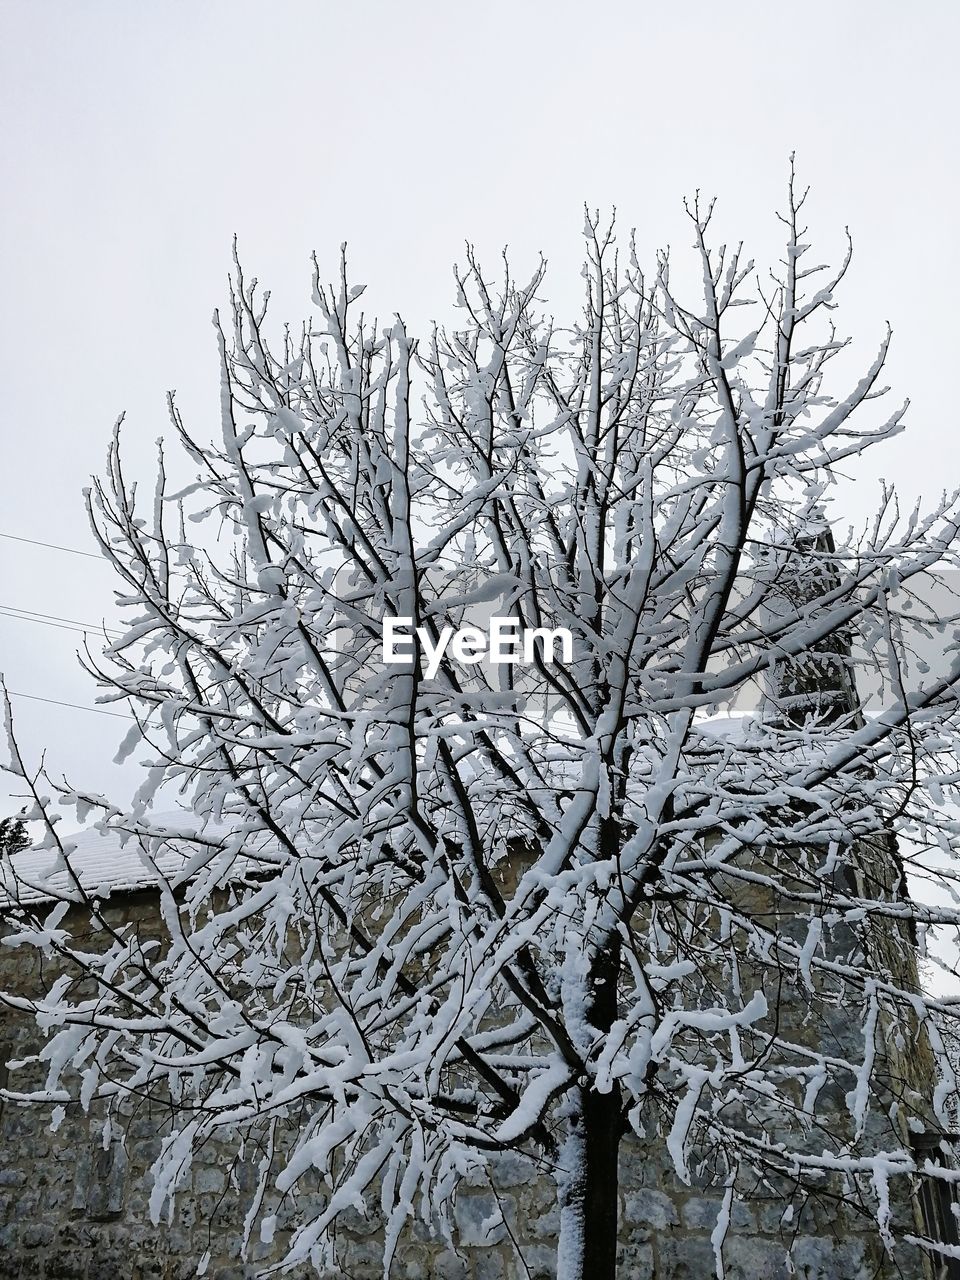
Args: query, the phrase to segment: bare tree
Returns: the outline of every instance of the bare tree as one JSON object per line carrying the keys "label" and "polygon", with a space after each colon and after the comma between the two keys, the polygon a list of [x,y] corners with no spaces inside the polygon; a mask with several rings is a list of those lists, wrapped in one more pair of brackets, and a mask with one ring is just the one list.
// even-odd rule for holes
{"label": "bare tree", "polygon": [[[890,338],[846,394],[828,389],[843,342],[829,319],[844,272],[811,265],[791,182],[782,261],[766,281],[737,250],[708,245],[713,205],[687,207],[704,289],[689,305],[675,296],[666,255],[645,275],[634,250],[587,216],[584,314],[568,329],[544,315],[542,263],[528,283],[490,283],[470,250],[456,281],[461,324],[416,343],[399,318],[383,331],[359,310],[362,288],[313,281],[318,321],[267,337],[267,296],[236,266],[228,314],[215,318],[222,381],[220,442],[202,444],[169,397],[172,424],[197,471],[196,484],[169,495],[162,460],[153,501],[141,503],[121,467],[119,428],[89,502],[96,537],[120,578],[127,633],[89,663],[109,702],[124,702],[137,718],[126,747],[148,748],[153,763],[132,813],[75,790],[63,793],[139,842],[150,861],[175,837],[149,817],[157,788],[179,788],[198,818],[182,873],[162,882],[164,945],[152,949],[87,903],[109,934],[103,955],[92,955],[40,909],[23,907],[18,941],[57,951],[94,977],[94,989],[57,987],[40,1012],[55,1036],[39,1104],[65,1101],[71,1063],[83,1064],[85,1097],[119,1108],[127,1093],[176,1099],[177,1126],[156,1163],[152,1210],[159,1213],[198,1145],[217,1133],[256,1134],[266,1151],[255,1208],[318,1168],[331,1184],[325,1210],[298,1222],[288,1261],[319,1258],[337,1213],[366,1193],[386,1214],[386,1267],[409,1217],[441,1218],[461,1175],[506,1149],[531,1153],[558,1180],[560,1280],[606,1280],[616,1274],[618,1150],[630,1130],[667,1147],[680,1177],[708,1150],[728,1206],[714,1235],[719,1275],[730,1204],[757,1177],[816,1188],[832,1173],[869,1190],[883,1238],[895,1230],[886,1183],[920,1170],[908,1138],[924,1100],[881,1093],[878,1044],[951,1016],[956,1006],[917,993],[910,931],[957,923],[955,908],[922,906],[905,893],[902,862],[954,843],[948,805],[957,776],[958,659],[934,676],[918,671],[904,624],[920,577],[956,564],[958,494],[902,519],[890,489],[868,529],[832,541],[822,513],[837,468],[901,430],[904,407],[872,417]],[[534,644],[527,664],[484,661],[440,635],[491,608],[521,631],[568,629],[572,653]],[[835,1053],[804,1031],[811,1017],[860,1021],[859,1053]],[[852,634],[880,687],[869,716],[851,695]],[[409,658],[384,662],[384,618],[410,619]],[[36,776],[13,750],[13,761],[68,868]],[[749,688],[765,690],[762,712],[734,723],[717,717]],[[879,1149],[869,1118],[893,1108],[903,1142]],[[822,1090],[845,1080],[847,1125],[820,1113]],[[953,637],[954,617],[927,619]]]}

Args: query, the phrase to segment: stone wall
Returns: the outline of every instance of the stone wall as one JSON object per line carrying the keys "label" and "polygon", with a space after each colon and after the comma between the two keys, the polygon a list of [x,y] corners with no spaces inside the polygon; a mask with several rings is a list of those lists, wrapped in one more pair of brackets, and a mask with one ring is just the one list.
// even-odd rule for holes
{"label": "stone wall", "polygon": [[[322,1188],[306,1189],[297,1208],[281,1209],[274,1244],[254,1244],[248,1264],[238,1259],[241,1226],[253,1189],[253,1164],[227,1145],[204,1148],[195,1161],[189,1183],[178,1196],[170,1225],[155,1226],[148,1217],[149,1170],[170,1117],[155,1104],[132,1109],[125,1131],[104,1144],[101,1120],[72,1103],[56,1133],[49,1130],[49,1116],[7,1100],[0,1111],[0,1280],[186,1280],[209,1252],[205,1274],[215,1280],[248,1280],[278,1256],[289,1236],[290,1218],[322,1203]],[[464,1179],[455,1204],[456,1247],[452,1249],[420,1226],[412,1226],[390,1273],[395,1280],[545,1280],[554,1275],[558,1219],[553,1179],[517,1155],[501,1158],[489,1181]],[[916,1253],[901,1247],[894,1261],[884,1259],[870,1226],[854,1205],[843,1201],[850,1190],[834,1179],[816,1201],[800,1201],[788,1186],[754,1192],[736,1207],[724,1251],[729,1280],[859,1280],[931,1274]],[[630,1280],[704,1280],[713,1274],[712,1233],[720,1200],[709,1179],[709,1159],[687,1187],[678,1181],[659,1138],[626,1142],[622,1156],[620,1199],[622,1275]],[[338,1266],[325,1280],[379,1280],[382,1236],[377,1216],[352,1211],[338,1221]],[[0,989],[30,993],[48,978],[31,949],[0,946]],[[39,1042],[33,1019],[6,1011],[0,1029],[0,1060],[15,1058]],[[111,911],[150,930],[154,916],[153,898],[143,893],[120,901]],[[843,1084],[831,1085],[838,1122],[843,1110]],[[25,1087],[21,1072],[12,1072],[10,1087]],[[830,1033],[842,1038],[845,1028],[839,1023]]]}
{"label": "stone wall", "polygon": [[[207,1251],[211,1255],[206,1274],[216,1280],[249,1280],[277,1254],[274,1248],[255,1243],[249,1264],[239,1262],[237,1240],[251,1189],[248,1167],[233,1164],[225,1152],[207,1151],[194,1165],[190,1183],[178,1197],[172,1225],[154,1226],[147,1217],[148,1167],[157,1149],[162,1120],[142,1115],[131,1122],[124,1142],[104,1151],[96,1125],[79,1114],[70,1114],[55,1136],[39,1129],[34,1115],[6,1105],[1,1126],[3,1153],[0,1169],[0,1279],[13,1280],[187,1280]],[[555,1245],[558,1222],[554,1184],[518,1157],[504,1158],[488,1186],[467,1180],[460,1188],[455,1211],[458,1239],[455,1251],[429,1237],[425,1228],[413,1227],[391,1271],[394,1278],[472,1280],[547,1280],[555,1274]],[[852,1214],[823,1202],[809,1205],[784,1226],[784,1201],[760,1199],[736,1206],[724,1253],[729,1280],[865,1280],[883,1275],[922,1276],[915,1256],[901,1271],[885,1267],[874,1238],[859,1234]],[[632,1144],[624,1151],[621,1174],[621,1252],[623,1275],[631,1280],[704,1280],[713,1274],[712,1234],[720,1199],[706,1187],[679,1188],[651,1153]],[[328,1280],[380,1280],[382,1240],[377,1219],[350,1210],[338,1226],[339,1267]],[[518,1265],[510,1239],[516,1240],[527,1271]],[[788,1273],[786,1257],[789,1247],[794,1270]]]}

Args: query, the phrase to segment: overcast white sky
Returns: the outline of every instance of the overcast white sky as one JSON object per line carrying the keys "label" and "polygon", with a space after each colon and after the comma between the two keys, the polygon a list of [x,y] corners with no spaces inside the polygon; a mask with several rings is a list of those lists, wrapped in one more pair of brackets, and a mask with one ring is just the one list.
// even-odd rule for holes
{"label": "overcast white sky", "polygon": [[[381,315],[398,309],[414,324],[449,315],[451,266],[468,236],[488,260],[508,243],[518,270],[542,249],[551,262],[547,292],[561,315],[577,300],[582,205],[617,206],[622,226],[636,226],[642,251],[689,242],[680,200],[696,187],[719,196],[719,228],[761,259],[773,257],[788,153],[796,148],[801,174],[814,188],[808,211],[823,256],[837,256],[848,223],[857,247],[839,318],[866,360],[890,318],[896,330],[889,378],[912,403],[909,434],[865,460],[847,500],[854,515],[869,509],[878,475],[894,478],[910,498],[960,483],[953,390],[958,300],[956,70],[960,6],[947,3],[702,3],[427,3],[183,0],[4,0],[0,5],[3,207],[0,213],[3,472],[0,532],[91,550],[80,494],[88,474],[100,468],[112,420],[127,410],[130,466],[149,476],[152,443],[165,429],[164,391],[173,386],[197,435],[215,433],[218,368],[209,317],[224,295],[232,234],[237,232],[245,261],[273,290],[276,316],[296,320],[309,311],[309,252],[334,268],[339,242],[349,240],[356,278],[369,281]],[[0,605],[89,621],[114,617],[111,575],[95,560],[0,539]],[[19,698],[15,707],[23,744],[89,787],[126,789],[136,769],[113,779],[109,761],[126,726],[118,720]],[[75,663],[75,634],[0,616],[0,664],[13,690],[90,706],[95,692]]]}

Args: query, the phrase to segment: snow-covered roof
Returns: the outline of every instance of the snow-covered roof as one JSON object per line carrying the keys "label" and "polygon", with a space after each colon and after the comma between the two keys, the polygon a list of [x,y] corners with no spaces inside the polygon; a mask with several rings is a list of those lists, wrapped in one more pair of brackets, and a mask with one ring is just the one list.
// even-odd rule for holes
{"label": "snow-covered roof", "polygon": [[713,737],[735,739],[744,737],[757,723],[755,715],[752,711],[744,711],[696,717],[696,727],[698,731]]}
{"label": "snow-covered roof", "polygon": [[[175,840],[165,840],[155,858],[155,869],[145,857],[139,839],[120,830],[91,827],[61,838],[66,847],[74,847],[69,855],[70,865],[86,894],[97,898],[149,889],[158,884],[158,871],[161,878],[175,877],[195,851],[185,842],[179,846]],[[0,865],[0,912],[17,901],[26,905],[69,898],[81,902],[83,896],[56,851],[49,849],[28,849],[13,856],[9,865]],[[698,719],[697,728],[711,737],[735,739],[743,736],[755,722],[751,714],[733,713]],[[188,810],[149,814],[150,826],[166,832],[180,832],[187,837],[197,832],[197,819]],[[208,820],[203,827],[204,836],[217,838],[229,835],[231,829],[223,824],[211,824]]]}
{"label": "snow-covered roof", "polygon": [[[94,826],[61,838],[65,846],[74,846],[69,856],[70,864],[86,894],[102,898],[114,893],[147,889],[157,884],[157,872],[145,861],[139,840],[116,830],[101,831]],[[0,910],[16,902],[30,904],[68,897],[81,898],[73,878],[54,849],[28,849],[13,856],[9,866],[0,867]],[[156,858],[156,866],[163,878],[174,875],[182,868],[188,853],[174,844],[166,843]],[[158,826],[187,834],[196,829],[190,814],[182,811],[178,813],[151,815],[151,821]]]}

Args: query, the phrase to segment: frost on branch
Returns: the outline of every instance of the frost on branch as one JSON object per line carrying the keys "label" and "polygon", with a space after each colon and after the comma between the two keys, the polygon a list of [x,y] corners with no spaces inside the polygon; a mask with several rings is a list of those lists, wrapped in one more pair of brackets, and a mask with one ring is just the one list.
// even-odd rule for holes
{"label": "frost on branch", "polygon": [[[784,260],[766,280],[736,251],[708,246],[711,210],[690,207],[703,296],[676,298],[665,255],[645,274],[634,251],[587,218],[584,314],[568,329],[547,318],[544,271],[492,285],[471,253],[457,277],[458,327],[415,340],[399,320],[384,328],[360,310],[359,289],[314,278],[315,320],[272,337],[264,296],[236,265],[229,310],[216,318],[222,416],[214,442],[169,411],[197,480],[170,494],[162,460],[154,496],[144,501],[121,470],[119,431],[89,501],[94,532],[118,576],[127,633],[88,663],[108,702],[123,702],[139,720],[128,746],[150,760],[133,809],[69,792],[130,841],[161,886],[159,940],[113,922],[47,823],[67,876],[62,896],[93,914],[96,946],[71,933],[68,914],[17,894],[15,862],[6,861],[16,927],[7,944],[40,948],[86,982],[56,984],[38,1005],[46,1078],[34,1101],[60,1105],[75,1092],[122,1118],[130,1096],[172,1102],[175,1124],[156,1164],[152,1213],[165,1215],[198,1147],[215,1137],[255,1152],[258,1187],[246,1219],[246,1242],[274,1239],[278,1198],[296,1222],[286,1261],[330,1260],[330,1229],[345,1210],[383,1214],[386,1267],[412,1217],[447,1235],[457,1183],[507,1149],[528,1153],[558,1179],[562,1280],[615,1274],[618,1148],[627,1131],[667,1152],[681,1181],[710,1174],[724,1206],[712,1238],[719,1275],[734,1201],[761,1188],[785,1200],[842,1194],[868,1205],[889,1248],[898,1229],[890,1197],[918,1171],[912,1135],[948,1126],[949,1077],[930,1107],[907,1071],[938,1048],[956,1005],[920,994],[913,951],[919,935],[958,924],[956,907],[923,905],[905,892],[908,870],[952,881],[957,730],[955,617],[925,615],[918,583],[956,563],[957,495],[902,520],[891,490],[869,529],[842,534],[824,521],[834,470],[902,429],[902,407],[876,412],[889,334],[849,389],[834,385],[833,298],[846,270],[807,269],[799,199],[790,189]],[[426,659],[419,641],[404,666],[382,663],[383,618],[407,618],[428,637],[491,611],[524,627],[569,628],[573,656],[524,666]],[[196,823],[173,830],[151,815],[157,789],[181,794]],[[940,628],[948,658],[934,677],[916,662],[912,637]],[[45,815],[38,779],[14,750],[13,767]],[[323,1207],[297,1211],[298,1191],[319,1177]],[[754,715],[729,717],[728,708],[761,698]],[[868,713],[855,697],[858,678],[873,690]]]}

